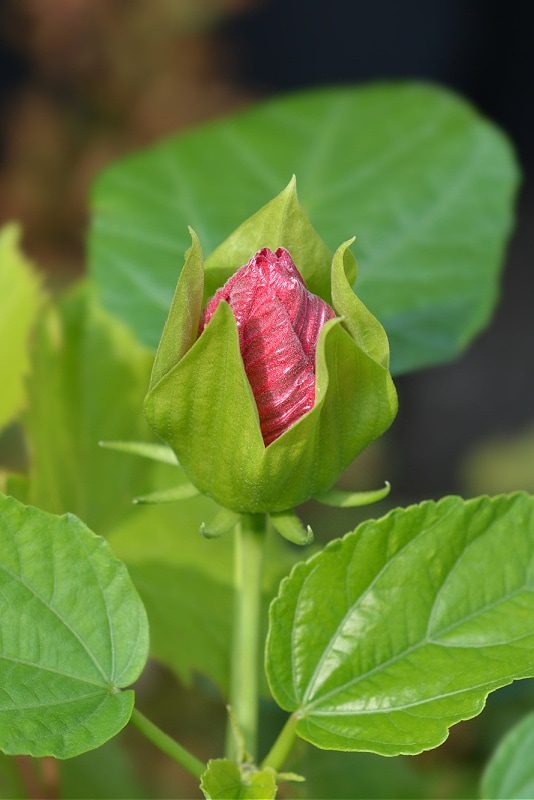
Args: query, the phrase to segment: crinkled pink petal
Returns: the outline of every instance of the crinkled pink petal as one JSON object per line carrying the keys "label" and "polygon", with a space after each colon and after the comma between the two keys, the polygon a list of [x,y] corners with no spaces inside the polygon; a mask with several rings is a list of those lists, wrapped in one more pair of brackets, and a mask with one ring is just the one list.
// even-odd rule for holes
{"label": "crinkled pink petal", "polygon": [[319,297],[309,292],[288,251],[279,247],[275,253],[264,247],[244,266],[236,272],[208,302],[201,318],[200,333],[207,325],[221,300],[228,302],[235,316],[239,334],[240,348],[246,373],[253,392],[258,410],[262,435],[266,446],[276,439],[313,407],[315,398],[315,353],[320,330],[326,321],[336,316],[332,308]]}

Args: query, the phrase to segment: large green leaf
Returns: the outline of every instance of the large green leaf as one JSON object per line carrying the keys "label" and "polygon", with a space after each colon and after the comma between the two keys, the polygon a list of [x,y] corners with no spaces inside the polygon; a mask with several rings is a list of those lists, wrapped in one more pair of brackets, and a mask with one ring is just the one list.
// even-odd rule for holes
{"label": "large green leaf", "polygon": [[[190,683],[196,671],[208,676],[224,694],[228,693],[234,606],[233,531],[216,540],[208,540],[198,534],[202,522],[209,524],[217,512],[217,506],[205,498],[196,498],[179,504],[137,507],[135,514],[124,519],[110,534],[109,540],[116,554],[123,559],[147,609],[151,635],[151,655],[168,666],[186,683]],[[291,550],[277,534],[268,538],[264,562],[264,571],[262,629],[266,630],[268,604],[275,595],[280,581],[289,571],[299,554],[295,549]]]}
{"label": "large green leaf", "polygon": [[143,417],[142,403],[149,379],[152,355],[137,343],[129,331],[102,309],[94,299],[89,285],[81,285],[63,297],[57,308],[52,306],[41,316],[35,337],[31,377],[29,383],[30,406],[22,421],[27,433],[30,461],[30,484],[25,498],[29,503],[54,513],[74,512],[98,533],[104,533],[126,513],[132,510],[132,498],[152,488],[153,464],[147,460],[102,449],[97,442],[107,439],[145,439],[151,436]]}
{"label": "large green leaf", "polygon": [[68,758],[97,747],[116,734],[130,719],[135,693],[120,690],[136,681],[144,666],[148,648],[148,627],[144,609],[123,564],[114,557],[105,541],[91,532],[82,522],[72,515],[58,517],[21,504],[13,498],[2,496],[0,502],[0,749],[9,754],[52,755],[59,758]]}
{"label": "large green leaf", "polygon": [[120,162],[105,171],[96,183],[93,200],[94,216],[90,245],[92,266],[106,305],[126,321],[146,345],[156,348],[189,240],[187,225],[194,227],[208,255],[246,218],[282,190],[293,173],[297,176],[300,199],[318,233],[332,250],[355,233],[358,237],[355,253],[359,261],[358,295],[386,327],[391,341],[393,370],[400,372],[452,358],[486,322],[496,297],[498,268],[511,223],[511,205],[518,172],[505,137],[464,102],[445,90],[426,85],[405,83],[306,92],[268,101],[224,120],[204,126]]}
{"label": "large green leaf", "polygon": [[530,713],[505,736],[489,763],[484,774],[481,786],[481,795],[486,800],[497,800],[528,798],[534,797],[534,764],[532,756],[534,749],[534,713]]}
{"label": "large green leaf", "polygon": [[524,494],[467,501],[454,497],[394,511],[380,520],[367,522],[341,540],[333,541],[322,553],[297,566],[282,584],[279,595],[272,605],[266,660],[268,678],[273,695],[281,707],[296,714],[298,734],[312,743],[326,749],[367,750],[385,755],[412,754],[437,746],[445,739],[450,725],[480,713],[489,692],[518,678],[534,676],[534,498]]}
{"label": "large green leaf", "polygon": [[29,369],[29,335],[39,307],[39,282],[29,263],[19,249],[20,230],[18,226],[12,224],[0,229],[0,340],[3,344],[0,351],[0,429],[13,418],[22,406],[24,399],[24,379]]}

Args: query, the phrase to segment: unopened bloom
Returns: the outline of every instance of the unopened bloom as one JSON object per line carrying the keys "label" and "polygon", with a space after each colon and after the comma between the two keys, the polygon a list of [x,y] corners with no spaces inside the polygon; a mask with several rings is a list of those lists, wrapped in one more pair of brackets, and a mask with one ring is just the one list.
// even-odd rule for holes
{"label": "unopened bloom", "polygon": [[319,297],[309,292],[288,251],[280,246],[274,254],[269,248],[264,248],[257,253],[226,282],[209,301],[202,314],[200,325],[200,333],[209,322],[222,299],[229,304],[235,317],[239,335],[239,344],[246,374],[252,389],[258,410],[260,426],[265,445],[269,445],[307,412],[314,408],[316,376],[315,368],[317,340],[321,329],[326,321],[335,317],[333,309]]}
{"label": "unopened bloom", "polygon": [[389,371],[389,349],[385,331],[351,289],[357,268],[347,241],[332,255],[299,206],[293,181],[283,192],[247,221],[204,262],[200,242],[192,231],[192,247],[187,254],[157,353],[145,405],[147,419],[160,438],[173,449],[194,486],[223,506],[246,513],[284,511],[327,492],[352,460],[390,425],[396,413],[396,395]]}

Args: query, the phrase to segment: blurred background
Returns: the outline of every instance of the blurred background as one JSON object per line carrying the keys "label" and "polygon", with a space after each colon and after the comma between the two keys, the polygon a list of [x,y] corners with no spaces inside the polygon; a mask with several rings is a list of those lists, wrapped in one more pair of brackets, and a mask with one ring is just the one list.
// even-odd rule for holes
{"label": "blurred background", "polygon": [[[397,504],[458,492],[466,496],[519,489],[534,491],[534,343],[532,254],[534,242],[534,55],[527,4],[492,0],[373,0],[372,4],[351,0],[70,0],[3,0],[0,4],[0,221],[19,220],[24,230],[23,246],[53,287],[62,287],[84,272],[89,190],[94,174],[116,158],[197,123],[213,119],[275,93],[330,84],[359,83],[377,79],[406,78],[438,82],[460,92],[510,134],[525,176],[518,203],[518,223],[508,250],[502,283],[502,295],[491,327],[454,363],[399,378],[400,412],[391,432],[368,458],[369,471],[383,477],[385,460]],[[491,717],[454,731],[443,753],[422,755],[423,770],[438,764],[441,777],[434,796],[447,796],[447,759],[465,760],[466,769],[485,756],[493,735]],[[199,688],[185,703],[205,703],[194,716],[193,740],[206,715],[217,714]],[[516,695],[513,688],[498,711],[513,720],[532,693]],[[167,705],[170,677],[162,676],[153,704]],[[162,793],[172,785],[173,774],[163,780]]]}
{"label": "blurred background", "polygon": [[217,117],[275,93],[306,87],[393,78],[414,78],[439,82],[460,92],[507,131],[514,142],[525,176],[518,209],[518,225],[509,249],[503,280],[503,295],[492,327],[453,365],[425,371],[399,380],[400,414],[389,438],[395,455],[394,486],[405,498],[436,497],[450,491],[495,491],[504,475],[484,476],[497,484],[480,485],[472,473],[472,459],[465,460],[473,445],[494,436],[497,459],[514,471],[504,488],[534,488],[532,432],[525,449],[523,438],[533,421],[534,375],[529,359],[534,343],[531,309],[533,295],[531,257],[534,232],[532,224],[534,152],[533,54],[527,4],[477,0],[413,0],[398,5],[394,0],[375,0],[372,4],[342,0],[307,0],[304,14],[299,0],[4,0],[0,5],[0,220],[16,219],[23,223],[25,249],[54,283],[62,283],[83,271],[90,181],[98,170],[121,155],[194,124]]}

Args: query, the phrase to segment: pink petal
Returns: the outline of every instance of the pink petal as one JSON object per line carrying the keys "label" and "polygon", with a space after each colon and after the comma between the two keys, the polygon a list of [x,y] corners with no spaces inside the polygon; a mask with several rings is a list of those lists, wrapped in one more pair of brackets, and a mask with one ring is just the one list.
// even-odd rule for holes
{"label": "pink petal", "polygon": [[320,330],[324,323],[335,316],[334,311],[321,299],[308,291],[287,250],[280,248],[274,253],[265,247],[227,281],[208,302],[201,319],[200,333],[208,323],[221,300],[226,300],[232,308],[237,323],[241,352],[246,373],[256,401],[263,438],[266,446],[283,433],[313,407],[315,396],[315,351]]}

